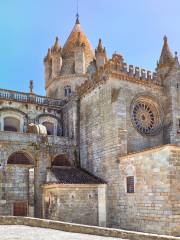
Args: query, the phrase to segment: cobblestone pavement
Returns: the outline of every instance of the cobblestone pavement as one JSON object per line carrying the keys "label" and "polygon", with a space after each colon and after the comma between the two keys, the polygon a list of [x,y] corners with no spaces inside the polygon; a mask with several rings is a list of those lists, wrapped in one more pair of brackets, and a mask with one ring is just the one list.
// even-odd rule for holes
{"label": "cobblestone pavement", "polygon": [[120,240],[120,238],[103,237],[85,234],[73,233],[56,230],[43,228],[33,227],[18,225],[1,225],[0,228],[0,239],[5,240]]}

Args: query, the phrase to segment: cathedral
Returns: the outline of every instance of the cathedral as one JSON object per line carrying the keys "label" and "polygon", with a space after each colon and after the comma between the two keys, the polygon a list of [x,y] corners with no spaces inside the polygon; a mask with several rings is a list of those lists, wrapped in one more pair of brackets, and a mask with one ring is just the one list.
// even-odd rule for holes
{"label": "cathedral", "polygon": [[109,58],[100,38],[95,50],[84,32],[77,15],[75,24],[63,47],[57,37],[53,46],[49,48],[44,60],[46,96],[39,96],[33,92],[33,81],[30,80],[29,93],[19,92],[12,90],[0,89],[0,215],[27,216],[69,222],[161,234],[180,236],[180,66],[177,53],[172,54],[168,44],[168,38],[164,37],[162,50],[154,73],[127,64],[122,55],[115,53]]}

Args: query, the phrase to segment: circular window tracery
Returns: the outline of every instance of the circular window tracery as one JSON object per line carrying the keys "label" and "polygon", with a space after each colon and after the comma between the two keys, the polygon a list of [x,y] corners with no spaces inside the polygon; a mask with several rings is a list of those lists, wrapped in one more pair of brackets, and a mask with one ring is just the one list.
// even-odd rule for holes
{"label": "circular window tracery", "polygon": [[159,105],[151,99],[146,97],[140,97],[133,102],[132,107],[132,122],[136,129],[142,134],[149,135],[153,135],[157,133],[161,129],[162,125],[162,112]]}

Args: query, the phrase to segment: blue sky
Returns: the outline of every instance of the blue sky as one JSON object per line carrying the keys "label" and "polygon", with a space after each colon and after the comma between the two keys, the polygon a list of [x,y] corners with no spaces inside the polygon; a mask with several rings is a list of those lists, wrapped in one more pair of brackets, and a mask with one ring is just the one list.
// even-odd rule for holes
{"label": "blue sky", "polygon": [[[159,57],[162,46],[162,40],[165,33],[168,37],[170,46],[173,52],[176,50],[180,52],[180,0],[83,0],[79,0],[79,6],[80,22],[94,48],[96,47],[99,37],[101,37],[110,57],[114,51],[121,53],[127,63],[142,67],[146,69],[154,70],[156,62]],[[76,0],[0,0],[0,88],[4,88],[22,91],[29,91],[29,80],[34,79],[34,91],[38,94],[45,95],[44,84],[44,75],[43,60],[48,48],[53,44],[56,34],[60,39],[61,45],[63,45],[71,30],[75,22],[76,6]]]}

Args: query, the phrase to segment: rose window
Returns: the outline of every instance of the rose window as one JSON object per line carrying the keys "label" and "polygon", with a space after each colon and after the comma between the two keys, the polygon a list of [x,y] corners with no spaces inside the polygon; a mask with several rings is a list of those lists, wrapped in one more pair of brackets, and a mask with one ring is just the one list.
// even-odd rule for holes
{"label": "rose window", "polygon": [[150,99],[141,97],[134,102],[132,106],[132,120],[133,124],[138,131],[143,134],[150,135],[156,134],[161,128],[162,126],[162,113],[157,103],[154,102]]}

